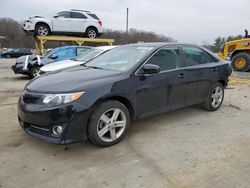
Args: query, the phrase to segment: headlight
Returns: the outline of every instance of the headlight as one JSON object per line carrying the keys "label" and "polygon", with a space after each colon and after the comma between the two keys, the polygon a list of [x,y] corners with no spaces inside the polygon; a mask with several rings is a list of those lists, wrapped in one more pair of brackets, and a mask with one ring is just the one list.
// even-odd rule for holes
{"label": "headlight", "polygon": [[45,95],[45,97],[43,99],[43,103],[46,104],[51,107],[54,106],[56,106],[68,103],[73,102],[79,99],[85,92],[76,92],[78,93],[62,94],[51,94]]}

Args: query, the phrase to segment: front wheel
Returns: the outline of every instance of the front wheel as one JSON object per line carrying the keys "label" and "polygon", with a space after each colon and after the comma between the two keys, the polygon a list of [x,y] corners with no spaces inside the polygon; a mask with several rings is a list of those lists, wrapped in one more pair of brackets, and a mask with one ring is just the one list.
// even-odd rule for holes
{"label": "front wheel", "polygon": [[50,29],[47,25],[43,24],[38,24],[35,28],[35,36],[48,36],[50,33]]}
{"label": "front wheel", "polygon": [[212,85],[209,91],[209,93],[206,99],[203,103],[203,108],[208,111],[215,111],[219,109],[222,104],[222,103],[224,99],[224,88],[222,84],[220,83],[216,83]]}
{"label": "front wheel", "polygon": [[31,79],[39,76],[40,68],[40,66],[34,66],[34,68],[33,66],[29,72],[29,76]]}
{"label": "front wheel", "polygon": [[101,104],[100,104],[92,114],[90,118],[90,121],[88,127],[88,137],[91,142],[95,145],[103,147],[105,147],[113,145],[119,142],[125,135],[130,124],[130,114],[126,106],[121,103],[117,101],[108,101]]}

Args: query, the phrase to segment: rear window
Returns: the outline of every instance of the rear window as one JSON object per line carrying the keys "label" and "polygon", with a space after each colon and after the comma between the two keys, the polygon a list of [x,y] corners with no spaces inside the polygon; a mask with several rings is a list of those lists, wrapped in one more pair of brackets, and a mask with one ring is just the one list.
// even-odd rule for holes
{"label": "rear window", "polygon": [[88,14],[89,16],[97,20],[99,20],[99,18],[94,14]]}

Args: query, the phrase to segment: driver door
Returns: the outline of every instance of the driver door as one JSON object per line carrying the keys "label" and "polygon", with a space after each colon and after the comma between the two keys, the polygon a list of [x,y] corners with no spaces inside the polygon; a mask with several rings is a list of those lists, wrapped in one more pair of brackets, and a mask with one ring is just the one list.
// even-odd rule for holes
{"label": "driver door", "polygon": [[181,74],[178,68],[180,64],[180,52],[178,47],[164,47],[156,52],[147,62],[146,64],[152,64],[156,65],[160,67],[160,72],[155,74],[149,75],[144,75],[139,73],[140,71],[137,73],[136,82],[137,102],[138,110],[138,115],[140,118],[168,111],[174,108],[184,106],[185,88],[184,79],[178,78],[178,74]]}

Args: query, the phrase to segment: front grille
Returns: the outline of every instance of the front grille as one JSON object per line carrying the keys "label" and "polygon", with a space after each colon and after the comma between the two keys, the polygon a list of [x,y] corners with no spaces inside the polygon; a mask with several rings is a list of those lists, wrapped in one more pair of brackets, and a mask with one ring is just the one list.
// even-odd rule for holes
{"label": "front grille", "polygon": [[28,93],[24,93],[22,97],[24,103],[29,104],[41,104],[42,102],[42,95],[35,95]]}

